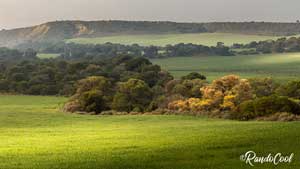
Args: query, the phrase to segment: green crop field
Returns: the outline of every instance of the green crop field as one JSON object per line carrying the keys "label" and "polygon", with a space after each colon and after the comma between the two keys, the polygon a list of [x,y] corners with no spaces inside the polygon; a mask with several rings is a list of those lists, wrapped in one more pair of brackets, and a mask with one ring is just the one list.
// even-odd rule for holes
{"label": "green crop field", "polygon": [[273,77],[279,80],[287,80],[300,78],[300,53],[287,53],[283,54],[272,54],[264,55],[242,56],[210,56],[188,57],[178,57],[163,59],[155,59],[151,61],[154,63],[160,65],[165,69],[170,71],[174,76],[178,78],[191,72],[199,72],[207,76],[209,80],[212,80],[219,77],[230,74],[234,74],[239,75],[246,78],[253,77]]}
{"label": "green crop field", "polygon": [[59,56],[59,54],[51,54],[43,53],[39,53],[38,52],[37,57],[43,59],[55,58]]}
{"label": "green crop field", "polygon": [[[300,133],[300,123],[296,122],[287,123],[279,122],[242,122],[212,119],[202,117],[182,116],[85,116],[63,113],[58,110],[67,98],[56,97],[15,96],[0,95],[0,169],[7,169],[135,169],[226,169],[253,168],[240,161],[240,155],[250,150],[266,156],[270,153],[281,153],[285,154],[296,153],[293,162],[289,164],[280,164],[276,168],[285,168],[296,169],[300,164],[300,151],[299,147]],[[256,164],[255,168],[274,168],[273,164]]]}
{"label": "green crop field", "polygon": [[266,40],[271,39],[276,39],[280,37],[270,36],[246,35],[241,34],[221,33],[199,33],[197,34],[165,34],[143,35],[120,35],[103,37],[95,38],[79,38],[67,40],[67,42],[71,42],[85,44],[102,44],[107,42],[116,43],[127,44],[125,45],[134,44],[139,44],[143,46],[155,45],[160,46],[164,46],[170,44],[187,43],[200,44],[210,46],[215,46],[219,42],[223,42],[227,45],[231,45],[234,43],[248,43],[254,41]]}

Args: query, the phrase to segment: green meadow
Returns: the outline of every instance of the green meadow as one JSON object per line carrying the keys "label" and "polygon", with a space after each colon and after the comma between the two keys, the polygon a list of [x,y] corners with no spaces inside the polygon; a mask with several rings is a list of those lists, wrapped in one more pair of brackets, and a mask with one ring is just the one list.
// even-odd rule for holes
{"label": "green meadow", "polygon": [[239,56],[213,56],[179,57],[170,58],[162,59],[155,59],[151,61],[156,64],[161,65],[163,69],[170,71],[174,76],[178,78],[191,72],[199,72],[207,76],[209,80],[211,80],[230,74],[235,74],[245,78],[260,77],[272,77],[278,80],[288,80],[300,78],[300,53],[286,53],[282,54],[273,54],[261,55]]}
{"label": "green meadow", "polygon": [[258,41],[271,39],[275,39],[279,38],[275,36],[270,36],[248,35],[241,34],[223,33],[199,33],[195,34],[170,34],[136,35],[119,35],[102,37],[94,38],[80,38],[70,39],[66,41],[71,42],[83,44],[102,44],[107,42],[124,44],[128,45],[133,44],[138,44],[144,46],[154,45],[159,46],[164,46],[170,44],[187,43],[200,44],[210,46],[215,46],[219,42],[223,42],[227,45],[231,45],[234,43],[241,43],[245,44],[254,41]]}
{"label": "green meadow", "polygon": [[[271,168],[296,169],[300,164],[300,152],[299,148],[300,132],[300,124],[296,122],[287,123],[277,122],[243,122],[188,116],[152,116],[148,115],[132,116],[85,116],[60,112],[60,108],[67,99],[60,97],[14,96],[0,95],[0,169],[7,169],[227,169],[250,168]],[[240,160],[240,155],[251,150],[255,151],[258,155],[266,156],[270,153],[281,153],[285,154],[296,153],[292,163],[275,166],[271,164],[255,164],[255,167],[251,167]]]}
{"label": "green meadow", "polygon": [[53,54],[49,53],[51,54],[47,53],[39,53],[38,52],[37,57],[41,59],[46,59],[55,58],[59,56],[59,54]]}

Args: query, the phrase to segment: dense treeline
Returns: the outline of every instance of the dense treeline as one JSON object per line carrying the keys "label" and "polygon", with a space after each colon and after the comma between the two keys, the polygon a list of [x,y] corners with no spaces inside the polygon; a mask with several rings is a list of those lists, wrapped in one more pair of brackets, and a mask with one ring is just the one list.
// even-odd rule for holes
{"label": "dense treeline", "polygon": [[27,49],[22,52],[18,50],[14,49],[11,49],[3,47],[1,48],[0,49],[0,62],[7,61],[11,60],[11,61],[15,60],[30,59],[35,59],[37,54],[33,49]]}
{"label": "dense treeline", "polygon": [[242,54],[261,54],[276,53],[295,52],[300,52],[300,37],[292,37],[290,38],[280,38],[276,40],[271,40],[255,42],[252,42],[248,44],[235,44],[231,47],[234,49],[244,49],[237,53]]}
{"label": "dense treeline", "polygon": [[169,109],[183,111],[193,112],[208,113],[208,115],[226,118],[231,118],[245,120],[253,119],[259,117],[269,116],[278,113],[290,113],[296,115],[300,114],[299,96],[297,91],[300,89],[299,81],[293,81],[286,84],[278,84],[270,78],[254,79],[242,79],[237,76],[231,75],[215,80],[210,84],[206,85],[200,89],[201,93],[201,97],[188,97],[171,102],[168,106]]}
{"label": "dense treeline", "polygon": [[5,64],[8,62],[1,62],[0,83],[0,92],[5,92],[38,95],[72,95],[75,89],[74,84],[79,80],[91,76],[104,76],[108,78],[113,82],[125,81],[131,78],[141,79],[148,85],[151,87],[163,84],[165,80],[173,78],[166,72],[162,71],[160,67],[152,64],[146,59],[139,57],[120,56],[110,59],[105,59],[97,61],[68,61],[60,59],[34,59],[30,60],[16,61],[10,64]]}
{"label": "dense treeline", "polygon": [[[202,56],[200,55],[209,56],[222,56],[245,55],[263,54],[276,53],[300,52],[300,37],[291,37],[289,38],[280,38],[276,40],[269,40],[256,42],[254,41],[248,44],[235,44],[230,47],[224,46],[224,43],[218,42],[216,46],[209,47],[204,45],[186,44],[182,43],[174,45],[168,45],[163,47],[155,46],[147,46],[147,47],[136,45],[138,44],[130,45],[125,45],[108,43],[101,45],[81,45],[72,43],[70,44],[65,44],[61,43],[60,45],[57,44],[44,50],[44,52],[48,53],[62,52],[61,56],[67,59],[74,59],[84,57],[91,59],[92,58],[99,58],[107,56],[109,57],[113,57],[121,54],[125,54],[135,56],[142,56],[148,58],[160,58],[171,57],[194,56]],[[62,45],[65,47],[58,47]]]}
{"label": "dense treeline", "polygon": [[[65,107],[66,111],[74,112],[79,111],[89,113],[94,112],[92,113],[100,114],[104,111],[109,110],[113,110],[121,112],[143,112],[152,111],[161,108],[167,108],[167,105],[172,101],[188,97],[201,97],[200,90],[207,82],[205,81],[206,77],[197,73],[192,73],[179,80],[173,81],[172,77],[165,73],[163,73],[163,78],[158,81],[160,83],[153,83],[149,85],[149,79],[137,78],[133,77],[125,81],[122,81],[115,83],[105,76],[93,76],[79,81],[77,87],[76,93],[72,97]],[[154,78],[149,76],[148,78]]]}
{"label": "dense treeline", "polygon": [[[209,83],[206,81],[204,76],[196,73],[193,73],[181,79],[175,80],[170,80],[162,85],[151,87],[143,80],[132,78],[124,82],[116,83],[112,83],[108,78],[101,76],[95,76],[79,81],[76,93],[65,106],[66,111],[76,112],[77,111],[88,113],[107,114],[107,110],[113,110],[117,112],[140,112],[155,111],[161,113],[175,113],[186,114],[207,115],[211,117],[215,117],[244,120],[258,119],[285,120],[298,120],[300,113],[300,96],[299,92],[300,88],[300,81],[294,81],[284,84],[278,84],[270,78],[254,79],[242,79],[234,75],[226,76]],[[110,111],[111,115],[114,112]]]}
{"label": "dense treeline", "polygon": [[25,45],[19,47],[20,49],[25,50],[29,48],[35,49],[41,53],[53,53],[60,54],[62,59],[72,59],[70,60],[79,59],[99,59],[115,57],[121,55],[129,55],[137,57],[156,58],[174,57],[179,56],[214,55],[228,56],[233,55],[229,47],[224,46],[224,44],[220,42],[214,47],[210,47],[202,45],[188,44],[181,43],[174,45],[168,45],[164,47],[156,46],[141,46],[137,44],[129,45],[115,44],[109,43],[93,45],[94,44],[83,44],[67,43],[62,42],[58,43],[29,43]]}
{"label": "dense treeline", "polygon": [[235,44],[230,47],[224,46],[223,42],[218,42],[216,46],[209,47],[204,45],[186,44],[182,43],[174,45],[168,45],[163,47],[159,46],[141,46],[137,44],[129,45],[116,44],[108,43],[95,45],[91,44],[84,44],[66,43],[62,42],[58,43],[31,43],[23,44],[23,46],[18,46],[22,51],[31,50],[33,49],[41,53],[51,53],[60,54],[61,58],[71,60],[83,60],[87,59],[92,60],[115,57],[121,55],[128,55],[140,57],[153,58],[179,57],[186,56],[221,56],[244,55],[266,54],[271,53],[298,52],[300,52],[300,37],[292,37],[290,38],[280,38],[276,40],[269,40],[256,42],[254,41],[248,44]]}

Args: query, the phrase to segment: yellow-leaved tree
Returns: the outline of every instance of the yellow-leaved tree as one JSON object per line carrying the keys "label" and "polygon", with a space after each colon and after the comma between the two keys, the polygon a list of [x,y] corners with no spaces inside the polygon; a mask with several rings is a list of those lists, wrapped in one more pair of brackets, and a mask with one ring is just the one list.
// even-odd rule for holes
{"label": "yellow-leaved tree", "polygon": [[202,97],[201,99],[197,98],[188,98],[190,99],[176,101],[169,104],[169,108],[172,109],[190,111],[209,111],[213,110],[230,111],[236,111],[237,106],[241,103],[247,100],[251,100],[253,97],[253,92],[250,84],[247,79],[242,79],[238,76],[234,75],[229,75],[213,81],[211,84],[201,88]]}

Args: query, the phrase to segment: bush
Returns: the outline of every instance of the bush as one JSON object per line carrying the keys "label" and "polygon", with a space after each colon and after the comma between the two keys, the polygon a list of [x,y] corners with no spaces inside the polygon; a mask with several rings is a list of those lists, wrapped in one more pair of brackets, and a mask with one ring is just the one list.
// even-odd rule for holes
{"label": "bush", "polygon": [[287,112],[295,114],[299,114],[300,112],[300,106],[296,103],[288,98],[289,97],[270,96],[268,97],[263,97],[254,101],[255,112],[260,116],[262,116],[272,114],[278,112]]}
{"label": "bush", "polygon": [[284,85],[280,86],[280,87],[277,91],[278,94],[284,96],[290,97],[296,99],[300,99],[300,81],[292,81]]}
{"label": "bush", "polygon": [[284,112],[279,112],[281,113],[276,113],[268,116],[262,117],[257,118],[257,120],[262,121],[278,121],[285,122],[294,121],[298,121],[300,120],[300,116],[299,115],[295,115],[290,113]]}
{"label": "bush", "polygon": [[113,100],[112,107],[113,109],[119,111],[124,111],[129,112],[133,109],[130,103],[129,102],[129,98],[125,95],[121,93],[117,93],[117,95],[116,93]]}
{"label": "bush", "polygon": [[245,120],[249,120],[254,118],[258,115],[255,112],[255,110],[254,101],[250,100],[248,101],[246,101],[240,104],[238,108],[238,111],[232,113],[232,118],[234,119]]}
{"label": "bush", "polygon": [[9,89],[9,82],[6,80],[0,80],[0,91],[8,91]]}
{"label": "bush", "polygon": [[272,78],[251,78],[253,79],[249,79],[250,84],[256,97],[259,97],[270,96],[274,94],[276,90],[279,86]]}
{"label": "bush", "polygon": [[168,95],[176,95],[174,94],[180,95],[186,98],[201,98],[202,96],[202,94],[200,90],[202,87],[206,86],[208,82],[204,80],[198,79],[194,79],[192,80],[172,80],[167,83],[165,87],[167,96]]}
{"label": "bush", "polygon": [[149,86],[143,81],[141,80],[135,79],[131,79],[126,82],[122,83],[119,84],[119,87],[117,92],[114,97],[113,101],[112,106],[113,109],[119,111],[125,111],[129,112],[134,110],[137,111],[143,112],[144,111],[149,107],[151,102],[152,102],[153,97],[153,93]]}
{"label": "bush", "polygon": [[88,112],[93,112],[99,115],[102,111],[110,109],[110,104],[112,100],[112,95],[113,93],[111,88],[112,88],[111,82],[106,78],[101,76],[93,76],[79,81],[77,85],[77,89],[75,94],[69,101],[65,106],[65,110],[69,110],[71,112],[79,111]]}
{"label": "bush", "polygon": [[76,101],[69,101],[71,102],[67,102],[64,106],[63,110],[66,112],[69,112],[74,113],[81,110],[80,104]]}
{"label": "bush", "polygon": [[79,99],[79,103],[82,109],[87,112],[96,112],[94,113],[99,114],[103,111],[109,109],[108,103],[107,103],[108,101],[106,97],[101,91],[97,90],[91,90],[93,91],[89,91],[82,94]]}
{"label": "bush", "polygon": [[242,120],[246,120],[253,119],[257,117],[267,116],[270,115],[274,114],[278,112],[286,112],[297,115],[300,114],[300,105],[297,103],[291,100],[287,97],[282,97],[274,95],[272,96],[271,96],[259,98],[253,101],[246,101],[239,105],[238,110],[237,112],[233,113],[232,114],[232,118]]}
{"label": "bush", "polygon": [[196,72],[191,72],[193,73],[189,73],[188,75],[182,77],[182,80],[194,80],[195,79],[206,80],[206,76],[203,75]]}

